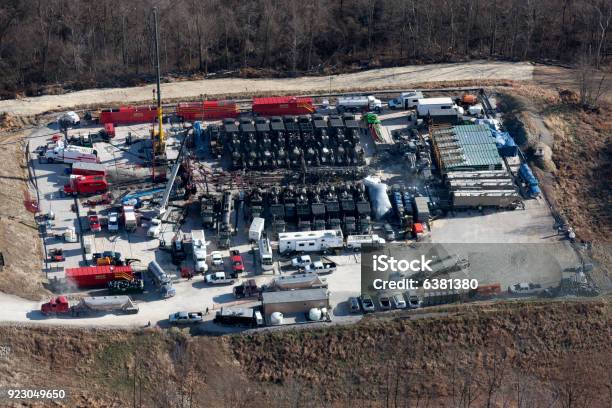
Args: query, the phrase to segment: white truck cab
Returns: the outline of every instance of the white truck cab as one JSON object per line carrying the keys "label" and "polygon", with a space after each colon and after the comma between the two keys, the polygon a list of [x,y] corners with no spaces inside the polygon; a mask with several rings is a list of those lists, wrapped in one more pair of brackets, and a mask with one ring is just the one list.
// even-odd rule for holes
{"label": "white truck cab", "polygon": [[412,91],[403,92],[396,98],[389,101],[388,105],[390,109],[410,109],[416,107],[419,99],[423,98],[423,93],[415,90],[410,90]]}
{"label": "white truck cab", "polygon": [[311,257],[308,255],[303,255],[292,259],[292,266],[295,267],[304,267],[312,263]]}

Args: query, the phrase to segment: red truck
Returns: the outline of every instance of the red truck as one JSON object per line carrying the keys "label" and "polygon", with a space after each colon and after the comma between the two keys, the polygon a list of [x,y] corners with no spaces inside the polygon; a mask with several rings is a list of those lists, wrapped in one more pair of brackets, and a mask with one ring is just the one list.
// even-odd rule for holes
{"label": "red truck", "polygon": [[253,98],[252,107],[253,113],[260,115],[294,115],[311,114],[316,111],[313,102],[312,98],[308,97],[282,96],[284,97],[275,97]]}
{"label": "red truck", "polygon": [[65,273],[66,275],[66,280],[81,288],[92,287],[106,287],[108,282],[112,281],[123,280],[130,281],[134,279],[133,271],[130,265],[119,266],[109,265],[101,265],[99,266],[73,268],[67,268]]}
{"label": "red truck", "polygon": [[241,274],[245,272],[244,263],[243,265],[243,260],[238,250],[231,250],[230,252],[230,256],[232,268],[232,278],[236,278]]}
{"label": "red truck", "polygon": [[87,195],[103,193],[108,190],[109,184],[104,176],[92,175],[85,176],[79,175],[70,175],[70,182],[63,187],[63,193],[67,195]]}

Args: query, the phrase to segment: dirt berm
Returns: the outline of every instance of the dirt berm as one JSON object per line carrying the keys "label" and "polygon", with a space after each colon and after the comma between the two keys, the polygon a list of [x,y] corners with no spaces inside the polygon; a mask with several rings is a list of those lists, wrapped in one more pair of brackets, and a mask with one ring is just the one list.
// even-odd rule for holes
{"label": "dirt berm", "polygon": [[[506,406],[537,407],[610,407],[612,321],[608,301],[595,302],[518,302],[434,309],[425,315],[390,314],[367,318],[359,325],[304,330],[294,329],[221,337],[192,337],[186,331],[149,329],[140,331],[17,327],[0,327],[0,387],[15,387],[65,389],[70,397],[54,406],[73,407],[298,407],[358,406],[455,407]],[[48,406],[42,403],[24,406]]]}

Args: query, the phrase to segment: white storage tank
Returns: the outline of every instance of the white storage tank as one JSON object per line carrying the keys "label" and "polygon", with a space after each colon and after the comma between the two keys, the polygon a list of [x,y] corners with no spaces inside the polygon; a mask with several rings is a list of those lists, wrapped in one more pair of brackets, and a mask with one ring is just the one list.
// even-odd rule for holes
{"label": "white storage tank", "polygon": [[275,312],[271,314],[270,319],[270,323],[273,325],[279,325],[283,324],[283,314],[280,312]]}
{"label": "white storage tank", "polygon": [[322,313],[321,309],[317,308],[311,308],[308,315],[309,320],[313,321],[317,321],[321,320],[322,314]]}

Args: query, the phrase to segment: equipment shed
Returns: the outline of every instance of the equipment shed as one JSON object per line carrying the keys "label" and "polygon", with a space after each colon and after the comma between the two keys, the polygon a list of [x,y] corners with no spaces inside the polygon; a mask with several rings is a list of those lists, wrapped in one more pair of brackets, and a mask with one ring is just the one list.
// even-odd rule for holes
{"label": "equipment shed", "polygon": [[307,312],[313,308],[330,308],[328,289],[323,288],[315,289],[293,290],[288,291],[262,292],[262,303],[265,316],[268,316],[275,312],[280,312],[284,314],[291,314],[303,312]]}

